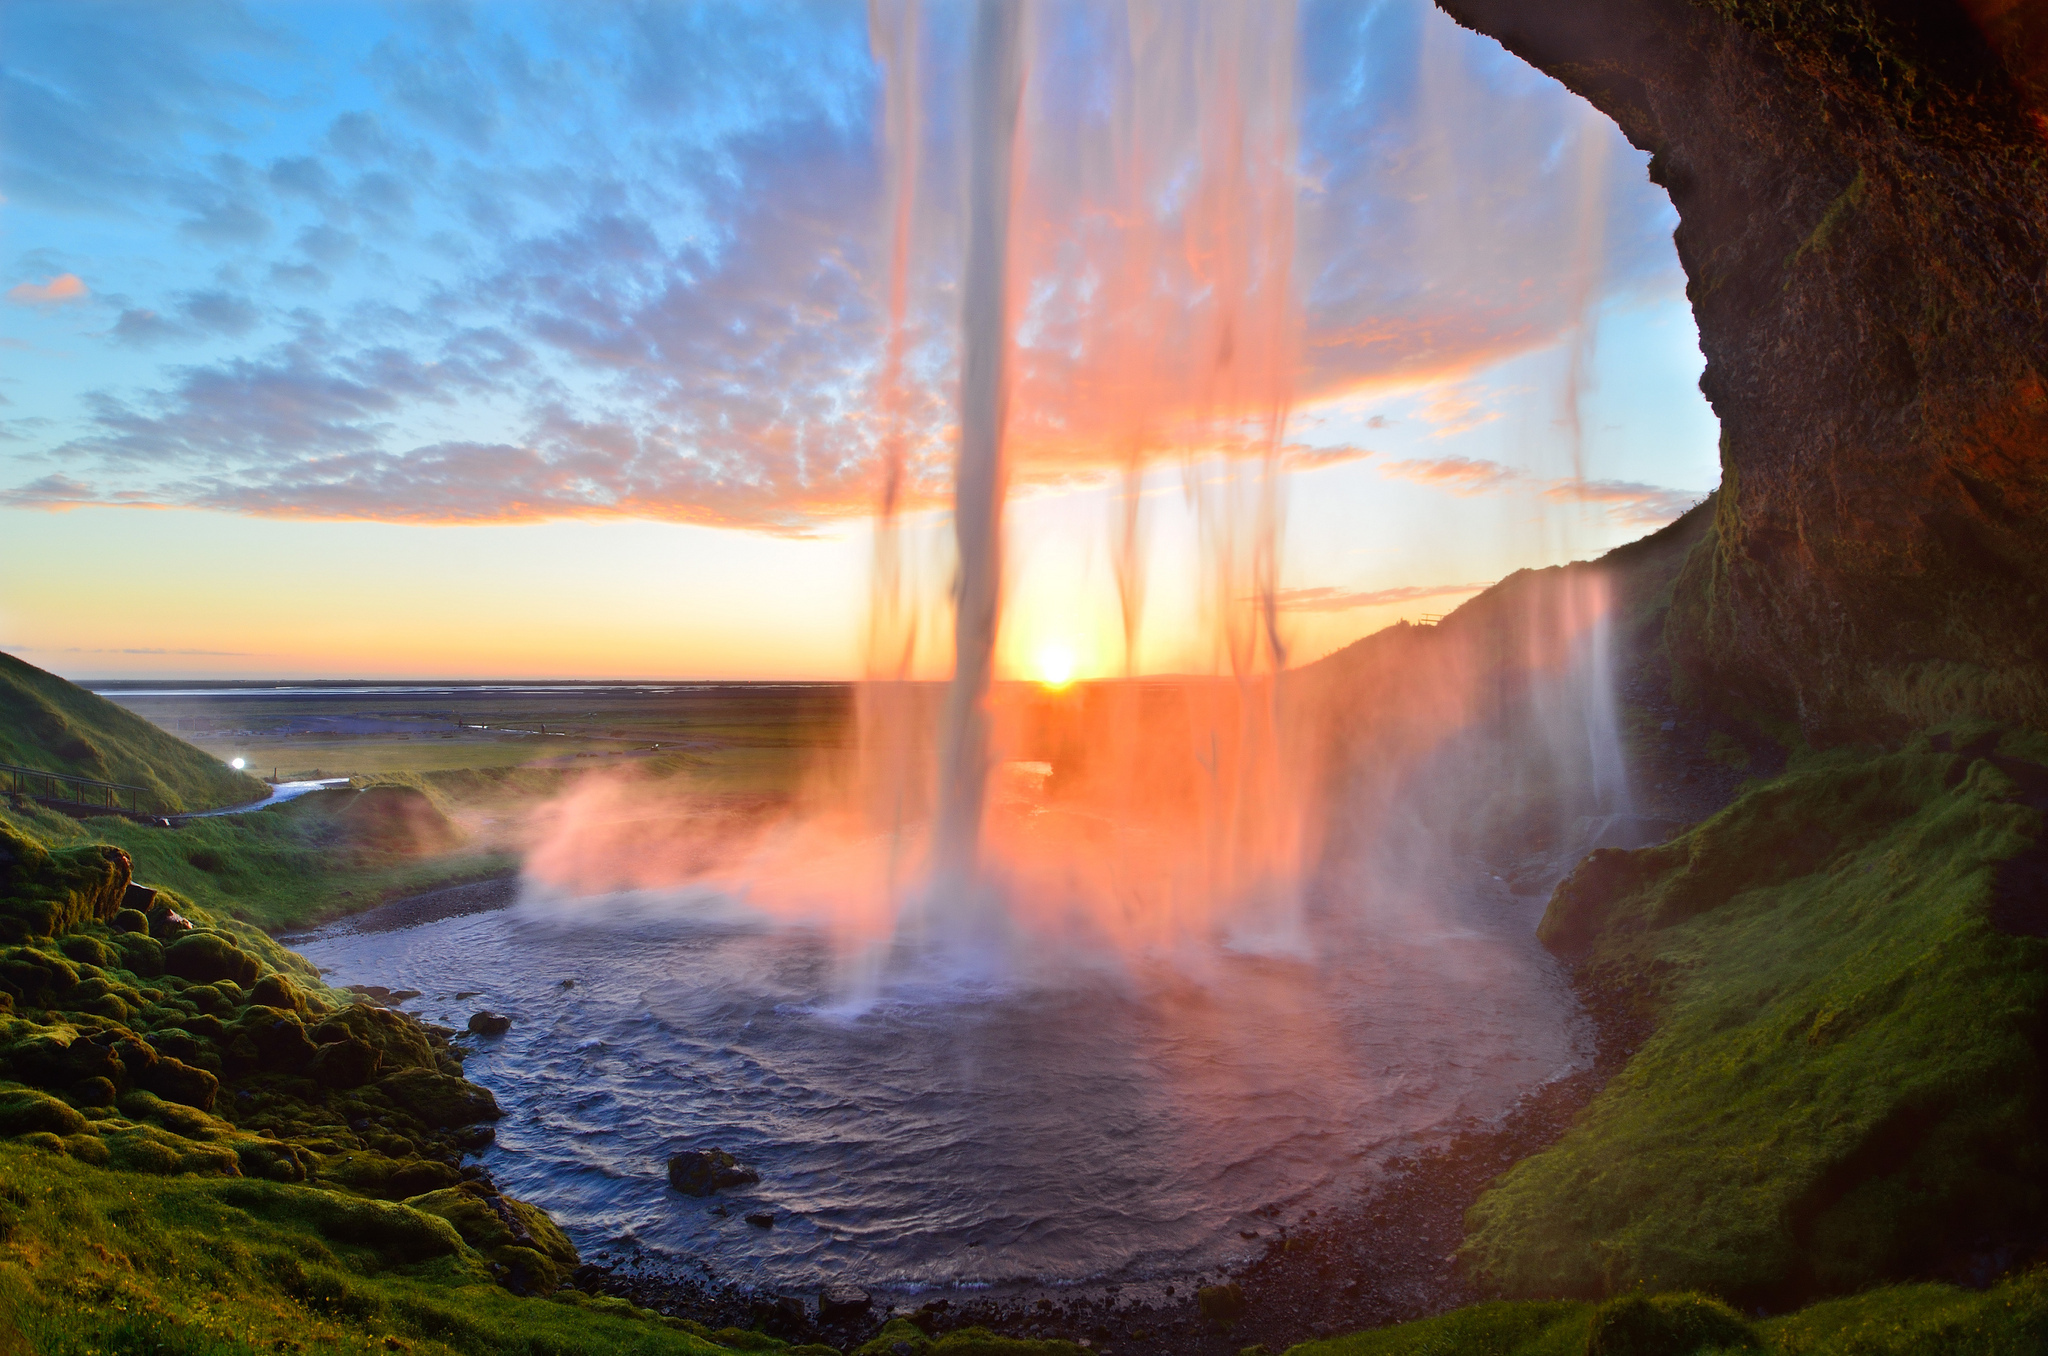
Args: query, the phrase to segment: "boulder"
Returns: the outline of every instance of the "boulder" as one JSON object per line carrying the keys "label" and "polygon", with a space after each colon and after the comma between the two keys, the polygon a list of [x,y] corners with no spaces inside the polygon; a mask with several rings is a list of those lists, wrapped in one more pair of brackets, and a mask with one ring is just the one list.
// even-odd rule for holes
{"label": "boulder", "polygon": [[511,1024],[509,1017],[486,1010],[481,1010],[471,1015],[467,1024],[468,1031],[474,1034],[492,1036],[501,1035],[508,1031]]}
{"label": "boulder", "polygon": [[83,1132],[86,1127],[85,1117],[69,1105],[44,1093],[24,1088],[0,1092],[0,1134],[21,1135],[40,1132],[62,1136]]}
{"label": "boulder", "polygon": [[305,1071],[315,1059],[318,1048],[308,1036],[296,1014],[282,1009],[250,1005],[233,1029],[239,1035],[246,1035],[255,1049],[258,1067],[267,1072],[299,1073]]}
{"label": "boulder", "polygon": [[447,1220],[467,1244],[485,1256],[500,1284],[517,1293],[553,1293],[581,1263],[574,1246],[541,1210],[473,1182],[407,1199],[407,1207]]}
{"label": "boulder", "polygon": [[0,986],[33,1006],[48,1006],[54,998],[73,988],[80,980],[75,966],[65,959],[27,947],[16,947],[0,957]]}
{"label": "boulder", "polygon": [[318,1046],[309,1069],[310,1075],[325,1086],[344,1089],[358,1087],[375,1079],[382,1070],[382,1054],[377,1047],[359,1038],[350,1037]]}
{"label": "boulder", "polygon": [[739,1163],[733,1155],[721,1149],[705,1148],[681,1152],[670,1159],[667,1166],[669,1184],[681,1194],[697,1197],[706,1197],[719,1190],[758,1183],[760,1179],[758,1171]]}
{"label": "boulder", "polygon": [[377,1089],[398,1106],[428,1126],[450,1127],[497,1119],[503,1114],[488,1090],[459,1078],[423,1069],[404,1069],[384,1077],[377,1084]]}
{"label": "boulder", "polygon": [[176,1058],[160,1053],[153,1065],[138,1080],[145,1089],[163,1100],[209,1112],[215,1107],[220,1082],[211,1072],[192,1066]]}
{"label": "boulder", "polygon": [[187,932],[164,948],[164,965],[167,973],[201,984],[227,980],[246,987],[255,983],[263,968],[257,958],[236,947],[231,940],[217,933],[193,930]]}
{"label": "boulder", "polygon": [[68,1094],[67,1100],[76,1107],[97,1109],[113,1106],[118,1094],[113,1083],[102,1075],[83,1080],[73,1085]]}
{"label": "boulder", "polygon": [[306,995],[291,980],[282,974],[272,973],[259,978],[249,993],[249,1001],[260,1006],[290,1011],[301,1017],[306,1016],[309,1010]]}
{"label": "boulder", "polygon": [[425,1029],[417,1022],[404,1014],[386,1010],[369,1003],[353,1003],[316,1025],[312,1034],[316,1042],[324,1044],[350,1038],[359,1039],[377,1048],[382,1056],[382,1067],[387,1071],[405,1068],[437,1068],[436,1053]]}
{"label": "boulder", "polygon": [[102,845],[51,850],[6,825],[0,823],[0,939],[19,940],[60,936],[92,921],[110,919],[119,908],[131,873],[130,858],[118,848]]}
{"label": "boulder", "polygon": [[120,955],[113,947],[93,936],[81,933],[64,936],[58,943],[58,949],[69,959],[77,964],[93,966],[100,969],[119,968]]}
{"label": "boulder", "polygon": [[148,936],[145,928],[132,931],[117,932],[114,939],[115,945],[121,956],[119,967],[143,978],[155,978],[164,974],[163,949],[162,944]]}
{"label": "boulder", "polygon": [[171,941],[193,930],[194,924],[175,910],[165,898],[158,897],[146,912],[149,935],[160,941]]}

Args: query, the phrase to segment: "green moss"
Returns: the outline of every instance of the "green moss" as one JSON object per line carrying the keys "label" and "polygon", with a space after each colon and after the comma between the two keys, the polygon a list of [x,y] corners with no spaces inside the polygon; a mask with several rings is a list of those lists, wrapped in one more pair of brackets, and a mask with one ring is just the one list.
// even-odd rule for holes
{"label": "green moss", "polygon": [[[1494,1302],[1467,1307],[1439,1317],[1289,1348],[1288,1356],[1573,1356],[1640,1351],[1658,1356],[1689,1356],[1742,1351],[1784,1356],[2000,1356],[2048,1349],[2048,1271],[2035,1270],[1980,1292],[1939,1285],[1916,1285],[1881,1288],[1746,1325],[1727,1309],[1695,1295],[1629,1296],[1598,1306],[1577,1301]],[[1625,1332],[1650,1345],[1619,1346]]]}
{"label": "green moss", "polygon": [[[2043,1204],[2048,1165],[2039,1042],[2048,1005],[2048,942],[1996,931],[1985,914],[1996,867],[2034,842],[2042,817],[2015,800],[2016,785],[1990,761],[1937,751],[1924,736],[1899,752],[1811,756],[1671,844],[1634,853],[1597,852],[1558,889],[1542,926],[1545,939],[1644,994],[1657,1011],[1656,1030],[1555,1147],[1511,1169],[1471,1210],[1463,1258],[1474,1274],[1505,1294],[1602,1296],[1640,1286],[1696,1286],[1749,1301],[1855,1289],[1926,1266],[1977,1233],[2027,1221]],[[2042,741],[2012,737],[2006,751],[2041,757]]]}
{"label": "green moss", "polygon": [[40,1356],[83,1356],[89,1352],[189,1353],[194,1356],[302,1350],[376,1353],[409,1350],[423,1356],[547,1353],[551,1356],[716,1356],[725,1349],[645,1310],[583,1307],[515,1296],[491,1280],[488,1264],[445,1221],[396,1204],[362,1201],[309,1187],[235,1180],[141,1177],[44,1154],[16,1142],[0,1144],[0,1306]]}
{"label": "green moss", "polygon": [[429,818],[421,829],[406,815],[365,815],[363,824],[344,822],[351,792],[304,807],[297,801],[247,814],[189,820],[172,829],[110,817],[80,822],[41,807],[0,807],[0,827],[63,849],[104,844],[127,853],[135,879],[170,891],[204,909],[267,929],[296,926],[451,884],[504,875],[517,864],[509,855],[488,851],[427,852],[421,845],[428,841],[445,845],[454,841]]}

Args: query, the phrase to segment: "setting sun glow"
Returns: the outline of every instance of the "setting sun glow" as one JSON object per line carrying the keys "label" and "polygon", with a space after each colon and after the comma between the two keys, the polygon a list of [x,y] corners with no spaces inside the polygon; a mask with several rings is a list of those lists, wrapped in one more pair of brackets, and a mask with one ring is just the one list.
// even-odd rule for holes
{"label": "setting sun glow", "polygon": [[1075,676],[1076,660],[1073,649],[1067,645],[1053,644],[1041,648],[1037,655],[1037,667],[1038,681],[1048,689],[1061,689],[1071,684]]}

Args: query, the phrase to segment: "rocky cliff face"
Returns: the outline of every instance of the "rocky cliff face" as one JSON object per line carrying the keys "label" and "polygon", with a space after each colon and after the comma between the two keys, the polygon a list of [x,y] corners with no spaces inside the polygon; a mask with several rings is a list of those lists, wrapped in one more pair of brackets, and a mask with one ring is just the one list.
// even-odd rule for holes
{"label": "rocky cliff face", "polygon": [[2015,0],[1438,0],[1457,21],[1492,36],[1614,117],[1681,213],[1676,239],[1708,364],[1701,385],[1722,421],[1723,485],[1716,534],[1687,564],[1668,632],[1679,671],[1695,684],[1827,738],[1965,713],[2048,723],[2048,116],[2048,2]]}

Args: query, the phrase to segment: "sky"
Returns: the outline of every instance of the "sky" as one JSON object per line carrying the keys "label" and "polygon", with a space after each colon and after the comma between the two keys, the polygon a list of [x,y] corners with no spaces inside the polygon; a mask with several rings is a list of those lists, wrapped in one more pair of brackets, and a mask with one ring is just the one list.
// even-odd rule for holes
{"label": "sky", "polygon": [[[847,678],[862,672],[888,337],[900,314],[900,406],[912,469],[905,546],[927,588],[921,667],[941,666],[965,148],[965,6],[927,1],[917,18],[912,129],[892,142],[877,35],[911,10],[859,4],[10,3],[0,10],[0,648],[68,676]],[[1285,399],[1276,590],[1292,659],[1310,659],[1397,620],[1440,613],[1514,569],[1586,557],[1655,529],[1717,484],[1717,425],[1695,387],[1702,363],[1670,237],[1676,217],[1636,151],[1574,95],[1416,0],[1318,0],[1247,7],[1223,42],[1225,3],[1203,8],[1049,0],[1033,9],[1023,148],[1005,669],[1024,674],[1051,648],[1097,674],[1122,664],[1115,584],[1121,429],[1142,405],[1151,439],[1140,489],[1147,602],[1139,668],[1178,671],[1209,665],[1198,585],[1216,530],[1200,505],[1227,473],[1181,430],[1193,401],[1182,367],[1217,287],[1192,261],[1198,221],[1251,229],[1282,270],[1251,289],[1286,332],[1260,369]],[[1229,180],[1214,138],[1243,107],[1285,111]],[[1134,258],[1150,271],[1141,323],[1114,322],[1109,301]],[[909,221],[905,271],[892,273],[896,222]]]}

